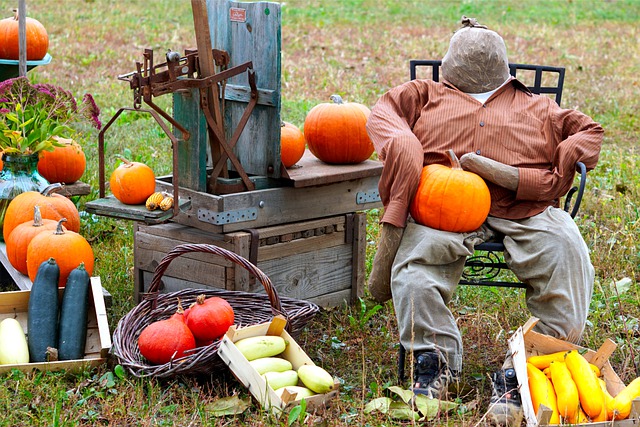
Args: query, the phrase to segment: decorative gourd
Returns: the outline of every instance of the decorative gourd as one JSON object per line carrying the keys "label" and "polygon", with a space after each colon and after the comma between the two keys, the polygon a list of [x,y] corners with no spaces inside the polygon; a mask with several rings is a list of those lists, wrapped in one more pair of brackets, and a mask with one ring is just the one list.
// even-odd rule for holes
{"label": "decorative gourd", "polygon": [[[26,32],[27,60],[40,60],[44,58],[48,50],[49,41],[47,32],[44,26],[38,20],[28,17],[26,19]],[[0,59],[19,60],[19,32],[18,15],[17,11],[13,17],[7,18],[0,20]]]}
{"label": "decorative gourd", "polygon": [[82,262],[78,267],[71,271],[67,279],[61,305],[59,324],[59,337],[58,356],[59,360],[68,360],[83,359],[86,341],[87,327],[89,287],[90,277]]}
{"label": "decorative gourd", "polygon": [[55,259],[50,258],[40,264],[33,281],[28,304],[28,347],[31,362],[44,362],[48,360],[49,348],[57,348],[58,342],[58,311],[59,307],[58,292],[58,283],[60,271]]}
{"label": "decorative gourd", "polygon": [[27,248],[27,268],[29,278],[33,281],[35,277],[38,266],[45,260],[51,257],[56,259],[60,270],[59,287],[65,287],[69,273],[83,262],[86,270],[90,276],[93,272],[94,262],[94,254],[92,248],[86,239],[81,235],[69,230],[65,231],[62,224],[66,220],[63,218],[58,222],[56,230],[52,231],[47,231],[40,233],[33,238]]}
{"label": "decorative gourd", "polygon": [[138,339],[138,344],[141,355],[154,364],[163,364],[175,359],[185,356],[185,352],[195,348],[195,338],[185,323],[182,309],[179,305],[177,312],[168,319],[153,322],[143,329]]}
{"label": "decorative gourd", "polygon": [[186,319],[186,323],[196,339],[200,342],[208,342],[222,337],[234,322],[234,311],[230,304],[222,298],[218,297],[212,297],[206,298],[205,295],[198,295],[195,303],[189,309],[189,313]]}
{"label": "decorative gourd", "polygon": [[452,150],[448,151],[452,167],[437,164],[433,164],[423,167],[417,191],[410,205],[410,214],[417,223],[436,229],[459,233],[473,231],[480,227],[487,217],[490,209],[491,199],[487,185],[481,177],[474,173],[462,170],[458,159]]}
{"label": "decorative gourd", "polygon": [[81,178],[85,171],[86,167],[86,157],[82,148],[75,140],[57,137],[56,140],[64,146],[60,147],[55,147],[53,151],[41,150],[38,165],[38,170],[41,175],[51,183],[61,183],[70,184],[75,182]]}
{"label": "decorative gourd", "polygon": [[552,413],[548,424],[559,424],[559,415],[557,405],[557,397],[551,381],[537,368],[528,362],[526,365],[527,369],[528,384],[530,392],[534,413],[537,415],[541,404],[551,409]]}
{"label": "decorative gourd", "polygon": [[609,406],[607,409],[608,413],[612,414],[612,420],[620,420],[628,418],[631,412],[632,401],[636,398],[640,397],[640,378],[637,378],[632,381],[612,399],[609,402]]}
{"label": "decorative gourd", "polygon": [[366,130],[366,123],[371,111],[365,106],[355,102],[345,103],[339,95],[331,95],[332,103],[322,103],[315,106],[308,112],[304,124],[304,134],[310,151],[319,159],[327,163],[338,164],[353,164],[365,161],[372,155],[374,148]]}
{"label": "decorative gourd", "polygon": [[550,364],[551,379],[557,398],[557,404],[559,415],[566,419],[575,419],[579,413],[580,404],[577,387],[565,362],[553,361]]}
{"label": "decorative gourd", "polygon": [[13,318],[6,318],[0,322],[0,365],[9,364],[24,364],[29,363],[29,355],[28,346],[25,334],[19,322]]}
{"label": "decorative gourd", "polygon": [[33,208],[33,221],[25,222],[19,225],[10,233],[5,242],[7,257],[12,266],[21,273],[26,275],[28,274],[27,263],[27,249],[29,244],[34,237],[41,232],[48,230],[55,230],[57,227],[57,221],[49,219],[42,219],[38,204]]}
{"label": "decorative gourd", "polygon": [[25,192],[20,194],[11,200],[7,209],[3,226],[3,236],[6,242],[8,237],[15,227],[24,222],[33,220],[34,205],[38,205],[43,219],[49,219],[58,221],[62,218],[66,218],[65,228],[76,233],[80,231],[80,215],[78,210],[74,203],[68,198],[56,193],[63,186],[59,183],[54,183],[42,190],[42,192],[32,191]]}
{"label": "decorative gourd", "polygon": [[132,162],[126,159],[122,158],[123,162],[113,171],[109,182],[111,191],[116,199],[125,204],[144,204],[147,198],[155,192],[155,175],[152,169],[143,163],[137,162]]}
{"label": "decorative gourd", "polygon": [[571,351],[566,354],[565,361],[566,365],[570,372],[577,387],[581,406],[585,413],[592,419],[598,417],[603,409],[603,399],[602,390],[595,375],[588,362],[578,351]]}
{"label": "decorative gourd", "polygon": [[281,152],[281,163],[287,168],[291,167],[301,159],[304,153],[306,144],[305,136],[298,127],[288,122],[281,122],[281,142],[280,146]]}

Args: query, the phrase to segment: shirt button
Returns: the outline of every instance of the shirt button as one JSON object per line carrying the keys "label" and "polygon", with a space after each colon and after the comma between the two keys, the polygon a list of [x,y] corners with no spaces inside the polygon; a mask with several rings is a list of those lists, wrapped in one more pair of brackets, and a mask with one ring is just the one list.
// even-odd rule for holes
{"label": "shirt button", "polygon": [[484,121],[482,121],[478,124],[482,127],[485,125]]}
{"label": "shirt button", "polygon": [[480,155],[481,154],[481,150],[477,150],[476,153],[476,154]]}

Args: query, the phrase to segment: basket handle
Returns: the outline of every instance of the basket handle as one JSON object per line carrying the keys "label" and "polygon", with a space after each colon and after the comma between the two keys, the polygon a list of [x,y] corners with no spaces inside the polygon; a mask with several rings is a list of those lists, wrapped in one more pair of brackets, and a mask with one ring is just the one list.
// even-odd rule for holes
{"label": "basket handle", "polygon": [[155,269],[147,295],[151,296],[152,300],[154,293],[156,296],[160,287],[162,277],[172,260],[184,254],[194,252],[200,252],[209,253],[220,256],[243,267],[256,277],[264,287],[275,315],[281,314],[288,319],[288,316],[283,312],[280,299],[268,276],[253,264],[241,256],[220,247],[214,245],[204,244],[181,244],[176,246],[166,254]]}

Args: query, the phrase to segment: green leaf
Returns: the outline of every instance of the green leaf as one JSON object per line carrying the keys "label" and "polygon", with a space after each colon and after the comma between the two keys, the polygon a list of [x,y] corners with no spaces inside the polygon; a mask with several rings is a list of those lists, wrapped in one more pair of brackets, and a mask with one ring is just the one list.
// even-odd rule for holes
{"label": "green leaf", "polygon": [[125,379],[127,375],[125,370],[123,366],[119,364],[114,367],[114,372],[117,377],[122,380],[123,379]]}
{"label": "green leaf", "polygon": [[630,278],[626,277],[614,283],[615,286],[617,294],[620,295],[627,293],[630,289],[631,287],[632,281]]}
{"label": "green leaf", "polygon": [[215,400],[213,403],[206,405],[205,410],[209,412],[214,416],[219,417],[230,415],[235,415],[243,413],[250,405],[250,401],[241,399],[236,396],[232,396]]}
{"label": "green leaf", "polygon": [[288,415],[288,420],[287,425],[290,426],[295,423],[298,419],[302,412],[302,408],[298,405],[291,409]]}
{"label": "green leaf", "polygon": [[392,398],[386,397],[381,397],[372,400],[366,404],[364,409],[364,413],[370,413],[375,411],[380,412],[385,414],[389,411],[390,406],[393,402]]}
{"label": "green leaf", "polygon": [[459,405],[453,402],[446,401],[430,398],[424,395],[419,394],[415,396],[415,404],[419,412],[428,420],[432,420],[440,413],[445,413],[455,408]]}
{"label": "green leaf", "polygon": [[393,393],[397,395],[401,398],[403,402],[408,403],[412,400],[414,396],[414,392],[410,390],[406,390],[401,388],[402,387],[395,386],[391,386],[386,389]]}
{"label": "green leaf", "polygon": [[404,403],[398,402],[393,402],[390,407],[388,414],[391,418],[401,420],[413,420],[417,421],[421,418],[419,413],[409,406]]}

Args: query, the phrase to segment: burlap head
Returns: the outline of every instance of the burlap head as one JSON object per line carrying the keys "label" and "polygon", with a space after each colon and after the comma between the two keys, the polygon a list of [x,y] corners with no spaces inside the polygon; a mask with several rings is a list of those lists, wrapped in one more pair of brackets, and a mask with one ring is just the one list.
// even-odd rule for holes
{"label": "burlap head", "polygon": [[497,88],[509,78],[508,60],[505,43],[501,36],[481,25],[474,19],[463,16],[461,21],[462,27],[454,33],[451,39],[449,49],[443,59],[441,68],[443,77],[462,91],[468,93],[478,93],[487,92]]}

